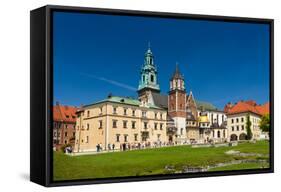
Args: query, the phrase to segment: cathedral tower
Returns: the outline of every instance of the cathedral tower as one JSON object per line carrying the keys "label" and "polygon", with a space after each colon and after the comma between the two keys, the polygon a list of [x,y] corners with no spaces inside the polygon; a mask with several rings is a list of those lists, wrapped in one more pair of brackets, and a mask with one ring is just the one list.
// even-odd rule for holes
{"label": "cathedral tower", "polygon": [[170,89],[168,97],[168,113],[170,117],[172,117],[175,122],[175,124],[177,128],[177,141],[180,142],[184,142],[186,139],[186,91],[185,86],[184,79],[179,70],[178,65],[176,65],[176,68],[174,73],[171,79],[170,80]]}
{"label": "cathedral tower", "polygon": [[160,87],[158,83],[157,73],[157,69],[155,64],[154,63],[154,57],[151,50],[150,46],[149,46],[147,51],[146,51],[144,59],[144,63],[141,70],[141,78],[139,82],[138,90],[139,100],[143,103],[141,104],[145,105],[154,101],[149,101],[153,98],[149,98],[151,97],[151,92],[155,92],[159,93],[160,91]]}

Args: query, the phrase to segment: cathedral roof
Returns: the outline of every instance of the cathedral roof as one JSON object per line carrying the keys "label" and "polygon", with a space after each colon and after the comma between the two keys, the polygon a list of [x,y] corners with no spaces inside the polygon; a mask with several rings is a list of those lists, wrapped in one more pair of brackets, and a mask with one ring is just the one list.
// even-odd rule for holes
{"label": "cathedral roof", "polygon": [[154,103],[156,106],[167,109],[168,107],[168,95],[163,95],[159,93],[155,92],[152,92],[152,95]]}
{"label": "cathedral roof", "polygon": [[215,111],[219,111],[219,109],[212,104],[208,102],[201,101],[195,100],[197,108],[200,109],[202,108],[204,111],[210,111],[208,110]]}

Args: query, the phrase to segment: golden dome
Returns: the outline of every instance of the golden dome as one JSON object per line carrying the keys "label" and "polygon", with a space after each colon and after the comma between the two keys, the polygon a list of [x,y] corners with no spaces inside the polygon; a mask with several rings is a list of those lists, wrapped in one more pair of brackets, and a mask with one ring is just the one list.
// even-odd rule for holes
{"label": "golden dome", "polygon": [[209,121],[208,116],[206,115],[202,116],[199,116],[199,122],[202,123],[208,123]]}

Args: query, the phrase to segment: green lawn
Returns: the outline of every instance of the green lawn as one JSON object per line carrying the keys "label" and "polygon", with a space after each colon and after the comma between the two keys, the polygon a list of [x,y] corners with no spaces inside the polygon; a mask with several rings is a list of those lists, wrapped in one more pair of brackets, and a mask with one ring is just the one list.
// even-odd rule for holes
{"label": "green lawn", "polygon": [[[183,167],[205,167],[209,165],[214,165],[218,163],[228,162],[241,159],[260,159],[261,157],[252,156],[244,157],[224,154],[226,151],[233,150],[237,150],[244,153],[256,153],[266,155],[263,159],[268,159],[269,151],[269,143],[266,141],[261,141],[254,144],[252,143],[242,143],[237,146],[233,147],[192,148],[189,146],[180,146],[152,149],[140,150],[100,154],[96,155],[68,156],[58,152],[54,152],[54,180],[68,180],[77,179],[102,178],[124,176],[134,176],[160,174],[169,173],[164,169],[167,165],[171,166],[177,171],[182,170]],[[217,167],[208,171],[242,169],[252,169],[262,167],[257,163],[245,163],[237,165],[232,165],[221,167]]]}

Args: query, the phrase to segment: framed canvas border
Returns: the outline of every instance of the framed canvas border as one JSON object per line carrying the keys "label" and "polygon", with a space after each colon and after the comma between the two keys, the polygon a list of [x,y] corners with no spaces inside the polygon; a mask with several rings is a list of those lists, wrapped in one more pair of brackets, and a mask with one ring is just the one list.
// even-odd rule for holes
{"label": "framed canvas border", "polygon": [[[30,84],[31,88],[30,106],[31,111],[30,118],[30,180],[36,183],[46,186],[62,186],[88,184],[111,183],[121,182],[144,181],[170,179],[205,177],[216,176],[238,175],[268,173],[274,173],[274,20],[270,19],[235,17],[208,15],[187,14],[179,13],[157,12],[129,10],[77,7],[48,5],[31,11],[30,24],[30,63],[31,79]],[[52,128],[53,125],[51,105],[53,102],[53,25],[53,11],[66,12],[95,13],[95,14],[118,15],[150,17],[183,19],[204,20],[228,22],[257,23],[269,25],[270,35],[270,97],[270,122],[271,126],[270,139],[270,159],[269,157],[270,168],[226,171],[205,172],[182,174],[171,174],[147,176],[117,177],[113,178],[54,181],[53,177]]]}

